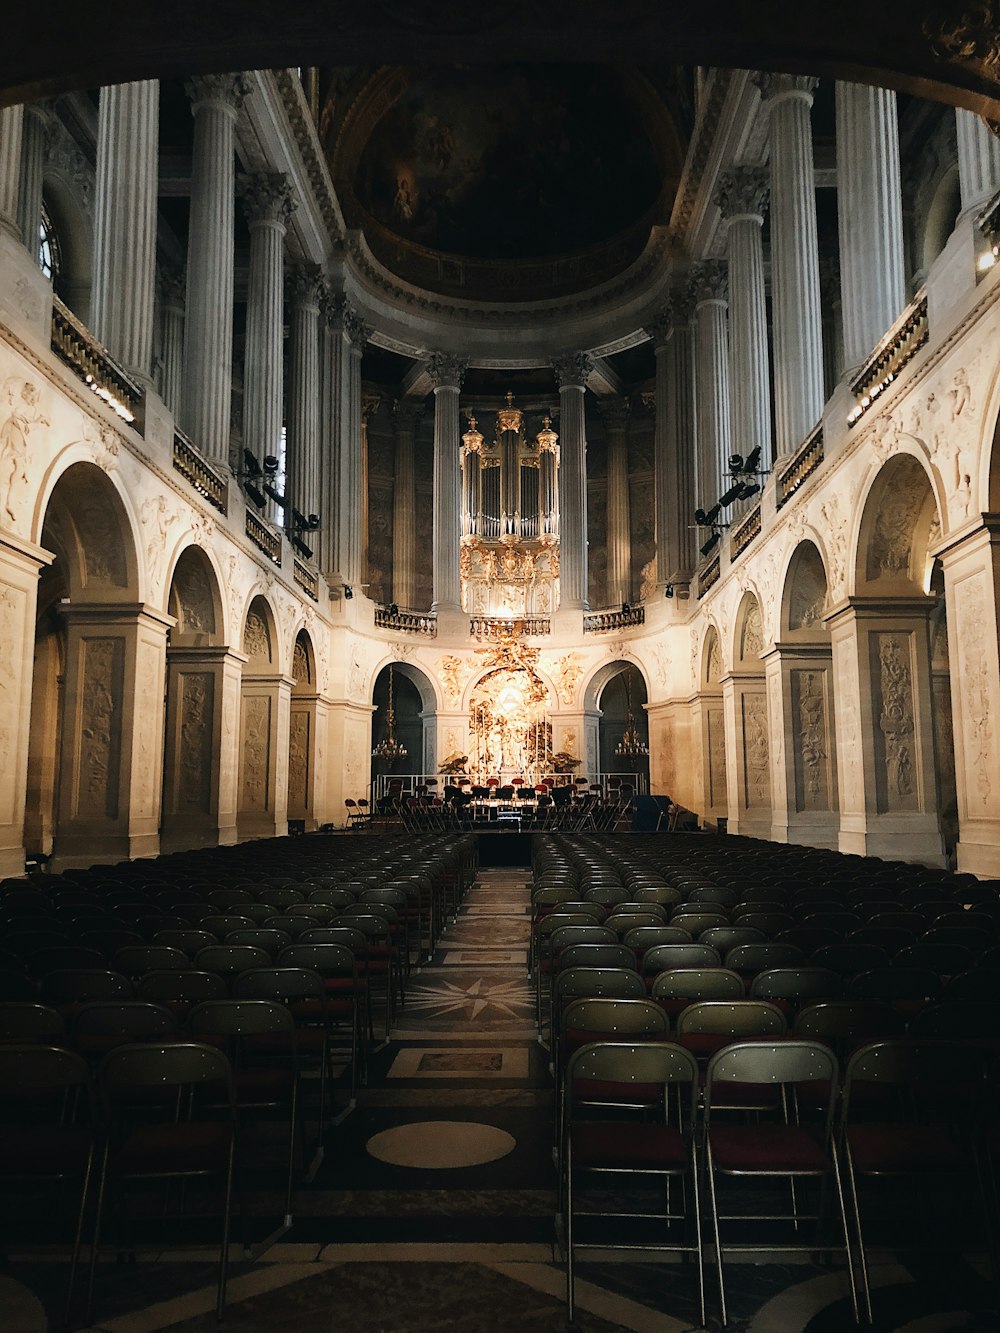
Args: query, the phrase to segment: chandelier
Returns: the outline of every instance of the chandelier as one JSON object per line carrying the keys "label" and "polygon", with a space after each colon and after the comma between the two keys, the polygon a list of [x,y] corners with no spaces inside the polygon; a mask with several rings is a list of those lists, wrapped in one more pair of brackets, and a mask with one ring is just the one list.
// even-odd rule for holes
{"label": "chandelier", "polygon": [[393,668],[390,663],[389,672],[388,695],[388,703],[386,711],[386,736],[372,749],[372,758],[392,762],[406,757],[408,753],[407,749],[396,739],[394,732],[395,722],[393,684]]}
{"label": "chandelier", "polygon": [[625,678],[627,707],[626,728],[620,742],[615,749],[616,756],[631,759],[649,756],[648,746],[642,738],[635,724],[632,709],[631,690],[629,677],[627,673]]}

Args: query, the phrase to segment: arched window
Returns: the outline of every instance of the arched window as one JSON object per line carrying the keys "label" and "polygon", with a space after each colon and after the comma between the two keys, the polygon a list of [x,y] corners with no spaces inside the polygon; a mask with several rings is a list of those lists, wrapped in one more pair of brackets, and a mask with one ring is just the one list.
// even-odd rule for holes
{"label": "arched window", "polygon": [[39,228],[38,251],[38,261],[43,274],[54,284],[58,278],[61,266],[60,249],[58,235],[47,207],[43,203]]}

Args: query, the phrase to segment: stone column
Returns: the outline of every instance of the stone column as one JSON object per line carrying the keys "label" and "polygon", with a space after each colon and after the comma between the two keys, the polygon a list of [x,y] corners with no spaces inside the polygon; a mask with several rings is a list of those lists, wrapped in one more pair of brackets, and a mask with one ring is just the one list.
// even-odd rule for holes
{"label": "stone column", "polygon": [[820,420],[825,400],[823,376],[821,315],[813,151],[810,115],[817,79],[801,76],[767,74],[758,76],[758,85],[769,109],[771,200],[771,238],[776,452],[779,457],[793,453]]}
{"label": "stone column", "polygon": [[361,500],[360,517],[360,542],[362,578],[366,583],[369,579],[369,525],[370,513],[369,490],[369,428],[381,405],[381,399],[378,394],[362,391],[360,433],[360,466],[359,487]]}
{"label": "stone column", "polygon": [[361,360],[370,330],[355,309],[347,304],[344,313],[344,327],[345,335],[343,412],[340,436],[340,475],[339,520],[340,550],[339,565],[345,581],[350,585],[360,585],[362,565],[362,505],[368,500],[362,493],[362,401]]}
{"label": "stone column", "polygon": [[37,262],[39,253],[39,239],[43,198],[43,184],[46,137],[51,115],[51,104],[46,101],[25,105],[22,134],[21,169],[17,218],[22,240],[33,260]]}
{"label": "stone column", "polygon": [[601,400],[599,405],[605,425],[607,441],[607,604],[612,607],[631,601],[631,556],[627,433],[629,416],[629,404],[627,399]]}
{"label": "stone column", "polygon": [[77,603],[66,606],[66,656],[61,771],[59,777],[59,820],[54,865],[62,867],[156,855],[159,849],[164,723],[164,679],[167,630],[172,620],[146,606]]}
{"label": "stone column", "polygon": [[656,369],[656,409],[654,450],[657,583],[663,586],[670,584],[681,590],[686,589],[696,562],[695,535],[691,527],[697,502],[695,464],[694,367],[691,320],[693,308],[687,292],[671,295],[660,318],[649,331],[655,347]]}
{"label": "stone column", "polygon": [[428,368],[434,386],[435,406],[434,434],[433,519],[433,594],[432,609],[439,615],[458,617],[461,613],[461,597],[459,555],[461,520],[460,516],[461,450],[459,407],[460,392],[468,362],[455,355],[435,352],[431,357]]}
{"label": "stone column", "polygon": [[244,354],[243,445],[261,464],[267,455],[279,455],[284,409],[283,384],[283,324],[284,320],[283,247],[287,221],[293,209],[288,178],[281,173],[261,173],[240,179],[239,190],[250,231],[250,247]]}
{"label": "stone column", "polygon": [[[286,529],[293,524],[292,506],[306,517],[317,512],[319,504],[319,320],[322,281],[318,267],[310,263],[295,266],[290,277],[291,307],[289,334],[289,374],[286,449],[286,501],[284,519]],[[356,497],[360,511],[360,492]],[[310,538],[307,533],[304,539],[309,544]]]}
{"label": "stone column", "polygon": [[696,447],[697,505],[707,510],[716,504],[722,489],[722,476],[731,455],[729,369],[727,323],[728,276],[724,260],[706,260],[695,267],[692,277],[692,296],[695,308],[695,375],[697,412]]}
{"label": "stone column", "polygon": [[844,852],[942,865],[944,861],[935,771],[928,619],[933,600],[912,597],[888,600],[854,597],[830,618],[833,663],[837,685],[836,723],[840,820],[839,849]]}
{"label": "stone column", "polygon": [[24,109],[23,105],[0,109],[0,230],[6,231],[11,236],[20,239],[18,216]]}
{"label": "stone column", "polygon": [[834,729],[834,690],[831,651],[828,643],[777,644],[764,655],[769,704],[771,734],[773,814],[770,835],[771,841],[837,849],[838,842],[837,783],[837,759]]}
{"label": "stone column", "polygon": [[402,400],[394,405],[394,423],[393,552],[392,599],[403,609],[414,609],[416,605],[417,527],[415,475],[415,437],[418,424],[424,409],[423,404],[412,400]]}
{"label": "stone column", "polygon": [[[235,709],[240,689],[240,670],[245,657],[224,647],[171,647],[167,654],[167,684],[161,852],[230,843],[235,840],[234,781],[235,756],[229,753],[235,743]],[[233,735],[226,736],[226,698],[231,700],[228,712]]]}
{"label": "stone column", "polygon": [[997,591],[1000,587],[1000,519],[988,514],[980,526],[953,541],[939,553],[944,568],[950,645],[949,657],[959,823],[958,870],[996,879],[1000,878],[1000,710],[1000,609]]}
{"label": "stone column", "polygon": [[732,445],[744,457],[759,448],[763,468],[771,464],[771,418],[769,361],[762,236],[762,226],[767,203],[768,186],[765,173],[755,168],[737,167],[721,176],[716,201],[727,224],[729,274],[730,360]]}
{"label": "stone column", "polygon": [[176,418],[180,407],[183,380],[184,304],[185,278],[182,271],[166,270],[159,275],[160,319],[159,347],[156,365],[158,391],[163,402]]}
{"label": "stone column", "polygon": [[146,382],[151,378],[157,217],[159,85],[155,80],[102,87],[100,94],[97,153],[92,326],[97,337],[120,364]]}
{"label": "stone column", "polygon": [[287,833],[288,743],[292,679],[271,673],[248,672],[244,667],[241,691],[240,757],[237,827],[239,840],[258,837],[282,837]]}
{"label": "stone column", "polygon": [[195,120],[192,168],[192,187],[189,225],[185,346],[184,409],[182,423],[195,444],[212,462],[228,465],[232,380],[234,151],[235,123],[250,86],[242,74],[200,76],[187,85]]}
{"label": "stone column", "polygon": [[896,97],[894,91],[840,82],[836,86],[836,118],[839,237],[846,366],[853,371],[860,367],[906,305]]}
{"label": "stone column", "polygon": [[559,476],[560,540],[560,610],[575,612],[588,609],[588,558],[586,436],[584,399],[587,379],[592,369],[591,359],[583,353],[568,353],[553,363],[560,394],[560,457]]}
{"label": "stone column", "polygon": [[339,564],[340,522],[340,482],[341,428],[346,382],[347,341],[344,329],[344,298],[326,288],[321,301],[320,354],[320,506],[319,554],[321,570],[333,587],[342,580]]}
{"label": "stone column", "polygon": [[1000,188],[1000,139],[989,130],[981,117],[972,112],[960,108],[955,110],[962,209],[966,211],[984,203]]}

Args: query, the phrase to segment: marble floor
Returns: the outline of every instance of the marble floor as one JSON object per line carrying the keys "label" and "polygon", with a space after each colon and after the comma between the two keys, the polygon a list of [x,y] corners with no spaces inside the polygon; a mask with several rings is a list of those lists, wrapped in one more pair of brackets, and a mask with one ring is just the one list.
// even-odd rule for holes
{"label": "marble floor", "polygon": [[[375,1056],[355,1108],[331,1133],[316,1178],[295,1190],[292,1227],[253,1260],[233,1244],[225,1327],[236,1333],[414,1330],[523,1330],[565,1328],[564,1277],[554,1234],[555,1178],[551,1155],[552,1096],[547,1053],[535,1040],[533,998],[526,974],[529,898],[525,870],[484,870],[429,963],[413,973],[390,1041]],[[192,1196],[181,1220],[148,1216],[133,1228],[134,1262],[116,1262],[111,1251],[100,1265],[92,1330],[111,1333],[214,1329],[216,1222],[210,1208]],[[983,1255],[958,1260],[885,1252],[872,1267],[878,1333],[1000,1330],[995,1293]],[[584,1250],[579,1267],[577,1329],[670,1333],[699,1329],[694,1273],[689,1263]],[[726,1268],[731,1328],[746,1333],[838,1333],[853,1326],[846,1276],[838,1266],[785,1262],[733,1263]],[[44,1333],[59,1326],[66,1248],[51,1244],[44,1223],[26,1211],[21,1225],[7,1228],[0,1278],[0,1333]],[[261,1137],[263,1184],[244,1197],[251,1243],[260,1242],[280,1220],[280,1142]],[[719,1327],[714,1271],[706,1272],[710,1329]],[[266,1171],[273,1155],[273,1189]]]}

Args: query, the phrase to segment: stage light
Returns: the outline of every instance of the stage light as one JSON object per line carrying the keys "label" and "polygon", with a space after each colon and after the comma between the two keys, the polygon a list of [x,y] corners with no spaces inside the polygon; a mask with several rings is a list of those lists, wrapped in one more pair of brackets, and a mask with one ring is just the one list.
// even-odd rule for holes
{"label": "stage light", "polygon": [[711,526],[715,524],[719,516],[721,509],[721,503],[716,503],[705,515],[703,521],[706,526]]}
{"label": "stage light", "polygon": [[721,534],[715,531],[700,549],[700,554],[704,557],[708,556],[715,548],[719,543],[721,539]]}
{"label": "stage light", "polygon": [[292,546],[306,559],[311,559],[313,555],[313,551],[298,535],[294,535],[291,539]]}
{"label": "stage light", "polygon": [[297,509],[292,506],[291,513],[293,522],[297,531],[301,531],[306,529],[308,525],[308,521],[305,516]]}
{"label": "stage light", "polygon": [[280,467],[280,461],[275,455],[266,455],[263,461],[263,467],[264,471],[272,475],[277,473]]}
{"label": "stage light", "polygon": [[271,482],[267,481],[263,483],[264,492],[269,496],[271,500],[283,509],[285,505],[285,496],[280,493]]}
{"label": "stage light", "polygon": [[631,613],[631,608],[630,604],[627,600],[622,602],[621,606],[621,610],[623,615],[627,615]]}
{"label": "stage light", "polygon": [[309,530],[314,530],[318,529],[321,520],[319,515],[314,513],[310,513],[307,518],[306,525]]}
{"label": "stage light", "polygon": [[745,473],[753,473],[757,471],[760,463],[762,450],[760,446],[756,446],[747,457],[744,467]]}
{"label": "stage light", "polygon": [[744,459],[740,454],[735,454],[729,457],[729,469],[732,474],[737,474],[744,470]]}
{"label": "stage light", "polygon": [[760,491],[760,484],[757,482],[743,482],[740,487],[740,494],[739,498],[743,500],[747,499],[756,494]]}
{"label": "stage light", "polygon": [[266,504],[265,496],[262,493],[252,482],[247,481],[244,484],[245,493],[258,509],[263,509]]}
{"label": "stage light", "polygon": [[351,586],[345,583],[343,586],[343,594],[345,599],[349,600],[353,598],[353,590]]}
{"label": "stage light", "polygon": [[399,616],[399,606],[394,602],[388,606],[388,614],[394,618]]}
{"label": "stage light", "polygon": [[742,493],[743,487],[742,483],[737,483],[724,493],[720,498],[718,507],[727,508],[742,497]]}
{"label": "stage light", "polygon": [[261,474],[261,467],[255,455],[250,450],[243,448],[243,457],[245,474],[251,478],[258,478]]}
{"label": "stage light", "polygon": [[707,525],[707,517],[704,509],[699,507],[695,510],[694,517],[695,524],[699,526]]}
{"label": "stage light", "polygon": [[664,595],[667,600],[672,599],[675,594],[675,589],[673,584],[666,584],[664,590]]}

